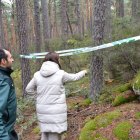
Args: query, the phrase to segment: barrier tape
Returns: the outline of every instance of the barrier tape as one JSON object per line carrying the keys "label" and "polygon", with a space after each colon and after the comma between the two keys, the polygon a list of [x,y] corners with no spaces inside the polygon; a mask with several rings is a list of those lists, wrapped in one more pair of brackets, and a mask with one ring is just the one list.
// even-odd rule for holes
{"label": "barrier tape", "polygon": [[[133,37],[124,39],[109,43],[93,47],[91,46],[83,48],[79,48],[66,50],[56,51],[57,54],[58,52],[59,56],[67,56],[76,55],[78,54],[90,52],[98,50],[107,48],[112,47],[118,45],[120,45],[124,43],[136,42],[134,41],[140,40],[140,36],[137,36]],[[38,59],[46,57],[44,56],[49,52],[45,52],[41,53],[32,53],[28,55],[20,55],[21,58],[34,59]]]}

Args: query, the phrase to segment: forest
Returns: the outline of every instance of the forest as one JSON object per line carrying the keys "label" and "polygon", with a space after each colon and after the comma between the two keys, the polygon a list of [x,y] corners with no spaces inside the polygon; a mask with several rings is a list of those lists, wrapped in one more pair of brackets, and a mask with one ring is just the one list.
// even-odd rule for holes
{"label": "forest", "polygon": [[12,77],[15,83],[17,99],[17,120],[15,128],[18,133],[20,140],[40,140],[41,134],[37,119],[35,105],[36,99],[36,95],[30,96],[26,93],[25,89],[27,85],[32,78],[35,72],[40,70],[43,60],[43,59],[48,52],[57,52],[60,56],[60,62],[64,70],[70,73],[76,73],[82,70],[86,69],[88,72],[84,78],[78,81],[72,82],[65,85],[68,110],[68,131],[62,135],[62,140],[140,140],[140,54],[140,0],[0,0],[0,48],[6,49],[10,51],[14,58],[13,68],[14,70]]}

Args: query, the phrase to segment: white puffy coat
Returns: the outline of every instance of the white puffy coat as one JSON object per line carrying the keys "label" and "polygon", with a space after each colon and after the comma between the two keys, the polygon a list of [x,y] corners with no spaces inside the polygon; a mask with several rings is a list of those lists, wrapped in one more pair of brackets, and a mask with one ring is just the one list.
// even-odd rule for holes
{"label": "white puffy coat", "polygon": [[41,71],[39,71],[35,73],[33,78],[29,83],[26,88],[27,93],[32,94],[37,94],[36,102],[36,106],[37,116],[39,123],[41,131],[42,132],[54,132],[59,133],[63,132],[67,130],[67,109],[65,92],[64,83],[66,82],[79,80],[81,78],[85,75],[85,71],[81,71],[81,72],[75,74],[71,74],[59,69],[58,63],[57,65],[56,63],[49,61],[45,62],[44,62],[40,70]]}

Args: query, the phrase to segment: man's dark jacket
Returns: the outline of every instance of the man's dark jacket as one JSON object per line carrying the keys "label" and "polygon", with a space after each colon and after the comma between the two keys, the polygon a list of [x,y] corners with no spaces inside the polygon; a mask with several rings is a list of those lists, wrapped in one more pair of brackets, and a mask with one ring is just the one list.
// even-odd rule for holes
{"label": "man's dark jacket", "polygon": [[0,67],[0,140],[18,140],[17,134],[16,133],[14,129],[14,125],[16,120],[16,110],[17,106],[16,97],[15,89],[12,78],[11,79],[10,75],[12,72],[12,70],[7,68]]}

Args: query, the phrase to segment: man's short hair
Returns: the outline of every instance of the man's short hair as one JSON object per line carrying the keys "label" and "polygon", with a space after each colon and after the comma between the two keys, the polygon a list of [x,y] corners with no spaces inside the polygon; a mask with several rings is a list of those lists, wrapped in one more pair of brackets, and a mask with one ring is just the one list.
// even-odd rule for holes
{"label": "man's short hair", "polygon": [[7,60],[7,56],[4,50],[5,49],[0,49],[0,64],[2,59],[3,59]]}

